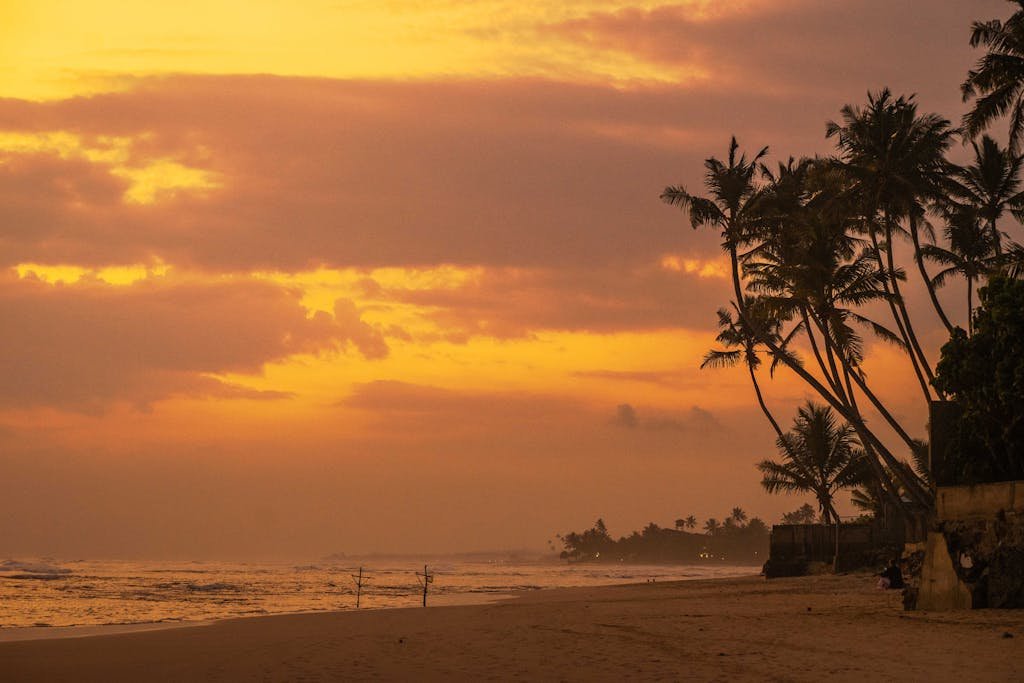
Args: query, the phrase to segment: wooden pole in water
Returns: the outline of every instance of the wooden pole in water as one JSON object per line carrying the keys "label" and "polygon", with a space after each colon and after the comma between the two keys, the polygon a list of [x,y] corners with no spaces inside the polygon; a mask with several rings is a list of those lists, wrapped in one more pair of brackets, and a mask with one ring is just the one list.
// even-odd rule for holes
{"label": "wooden pole in water", "polygon": [[424,568],[423,590],[422,603],[423,607],[426,607],[427,603],[428,584],[429,582],[427,566],[425,563]]}
{"label": "wooden pole in water", "polygon": [[432,583],[433,577],[429,572],[426,563],[422,574],[418,572],[416,574],[418,581],[422,575],[422,578],[423,587],[422,602],[423,607],[427,606],[428,583]]}
{"label": "wooden pole in water", "polygon": [[361,565],[359,569],[359,574],[357,584],[357,597],[356,608],[359,609],[360,605],[361,594],[362,580],[363,569]]}
{"label": "wooden pole in water", "polygon": [[350,575],[357,587],[357,594],[356,607],[358,610],[360,606],[361,590],[364,583],[363,568],[364,567],[360,566],[358,576],[354,575]]}

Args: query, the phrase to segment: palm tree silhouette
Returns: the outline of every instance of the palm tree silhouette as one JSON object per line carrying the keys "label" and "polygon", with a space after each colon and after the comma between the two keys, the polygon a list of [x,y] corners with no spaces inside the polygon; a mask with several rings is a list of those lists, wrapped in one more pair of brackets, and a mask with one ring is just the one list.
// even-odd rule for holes
{"label": "palm tree silhouette", "polygon": [[1010,113],[1009,137],[1011,150],[1019,151],[1021,138],[1024,131],[1024,0],[1014,0],[1019,8],[1007,21],[994,20],[973,23],[970,43],[972,47],[984,46],[988,51],[969,72],[961,87],[964,103],[975,99],[973,107],[963,118],[963,129],[968,138],[973,139],[997,119]]}
{"label": "palm tree silhouette", "polygon": [[[749,288],[760,295],[760,301],[782,319],[794,318],[799,322],[786,337],[787,342],[798,332],[803,332],[823,377],[867,446],[868,458],[880,479],[888,479],[885,470],[875,459],[875,452],[893,469],[898,462],[885,445],[872,439],[860,416],[853,389],[855,383],[911,449],[919,448],[919,443],[910,436],[870,389],[860,366],[863,359],[863,342],[853,325],[866,327],[885,341],[902,345],[900,338],[882,325],[857,312],[854,308],[889,298],[884,288],[889,276],[877,269],[873,250],[864,246],[863,241],[848,234],[842,217],[848,210],[846,198],[829,185],[837,180],[826,165],[818,162],[804,178],[804,185],[797,195],[816,199],[792,202],[785,220],[765,221],[761,244],[749,253],[744,269],[749,278]],[[924,503],[930,494],[918,482],[909,478],[903,485],[914,493],[914,498]],[[886,488],[895,496],[896,488],[890,482]]]}
{"label": "palm tree silhouette", "polygon": [[779,439],[778,446],[783,461],[764,460],[757,465],[763,476],[761,484],[768,493],[810,493],[815,495],[823,519],[839,524],[839,518],[832,502],[838,490],[858,484],[862,477],[864,455],[853,428],[848,423],[839,423],[831,408],[809,402],[800,408],[792,429]]}
{"label": "palm tree silhouette", "polygon": [[765,146],[749,162],[744,154],[737,155],[739,145],[736,138],[732,136],[726,164],[713,156],[705,160],[705,185],[711,194],[710,198],[693,195],[681,186],[667,186],[660,196],[665,203],[678,207],[689,214],[691,226],[695,229],[704,226],[715,227],[720,231],[723,249],[729,253],[732,269],[732,278],[736,300],[741,306],[744,299],[740,278],[738,250],[756,230],[759,216],[756,208],[758,189],[755,179],[759,162],[769,151]]}
{"label": "palm tree silhouette", "polygon": [[[747,296],[745,306],[746,316],[733,318],[731,312],[724,308],[717,311],[719,330],[716,340],[725,346],[724,350],[710,350],[704,355],[700,368],[733,366],[742,361],[746,366],[754,389],[758,404],[778,436],[783,432],[765,402],[755,373],[762,363],[758,349],[762,344],[759,335],[753,331],[755,327],[761,331],[761,335],[767,335],[781,344],[779,333],[782,321],[771,316],[767,307],[753,297]],[[772,363],[773,370],[778,360]]]}
{"label": "palm tree silhouette", "polygon": [[997,237],[983,223],[975,210],[967,208],[956,211],[948,217],[947,224],[944,230],[945,236],[950,246],[948,249],[935,245],[924,245],[922,255],[946,267],[933,277],[932,282],[935,287],[942,287],[950,276],[958,274],[966,278],[967,290],[967,325],[968,337],[974,333],[972,320],[974,284],[1000,264],[1001,258],[996,252]]}
{"label": "palm tree silhouette", "polygon": [[747,514],[742,508],[738,507],[734,507],[731,512],[730,518],[738,525],[742,525],[748,518]]}
{"label": "palm tree silhouette", "polygon": [[995,254],[1001,257],[1003,233],[998,229],[997,223],[1007,210],[1019,220],[1024,220],[1024,193],[1021,189],[1020,173],[1024,158],[1009,149],[1001,148],[997,142],[987,135],[983,135],[980,146],[977,141],[972,141],[974,161],[965,167],[950,165],[947,190],[953,210],[969,207],[974,209],[986,224],[993,242]]}
{"label": "palm tree silhouette", "polygon": [[[849,192],[856,197],[862,213],[862,229],[867,233],[878,258],[878,269],[889,277],[886,286],[891,312],[900,335],[903,339],[926,401],[932,400],[931,387],[934,374],[918,340],[900,288],[894,253],[894,237],[908,231],[915,248],[915,259],[937,315],[951,334],[953,329],[934,291],[921,254],[920,229],[925,217],[925,206],[941,194],[946,166],[944,155],[953,142],[954,131],[949,121],[935,114],[919,114],[913,96],[894,98],[887,88],[876,94],[869,93],[867,107],[847,105],[841,109],[842,123],[827,123],[827,136],[836,138],[840,156],[833,163],[849,180]],[[905,219],[910,230],[904,230],[901,223]]]}

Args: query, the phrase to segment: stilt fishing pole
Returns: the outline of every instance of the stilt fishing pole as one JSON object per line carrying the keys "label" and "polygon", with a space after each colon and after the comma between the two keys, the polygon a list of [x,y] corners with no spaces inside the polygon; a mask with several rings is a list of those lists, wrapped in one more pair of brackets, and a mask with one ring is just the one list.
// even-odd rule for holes
{"label": "stilt fishing pole", "polygon": [[422,600],[422,606],[426,608],[427,604],[428,587],[434,580],[434,574],[429,572],[426,564],[425,563],[423,573],[416,572],[417,579],[421,582],[423,587]]}
{"label": "stilt fishing pole", "polygon": [[362,566],[360,566],[358,575],[350,575],[354,582],[357,588],[356,601],[356,609],[359,609],[360,605],[361,590],[364,584],[369,581],[369,577],[364,575]]}

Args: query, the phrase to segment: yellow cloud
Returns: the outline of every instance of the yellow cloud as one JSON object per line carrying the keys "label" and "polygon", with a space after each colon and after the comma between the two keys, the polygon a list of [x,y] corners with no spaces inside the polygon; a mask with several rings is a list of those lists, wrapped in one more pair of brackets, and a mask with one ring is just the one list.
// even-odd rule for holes
{"label": "yellow cloud", "polygon": [[170,268],[162,264],[148,265],[139,264],[112,266],[98,269],[72,265],[61,265],[29,263],[15,265],[14,269],[19,278],[34,278],[50,284],[74,284],[84,280],[94,280],[113,285],[129,285],[142,280],[166,275]]}
{"label": "yellow cloud", "polygon": [[112,175],[126,180],[130,183],[123,196],[125,203],[150,204],[185,191],[200,193],[221,187],[222,182],[218,174],[208,170],[187,166],[169,158],[137,159],[132,154],[134,145],[148,136],[144,134],[136,138],[121,136],[97,136],[85,137],[66,131],[50,131],[29,133],[17,131],[0,131],[0,164],[3,160],[3,152],[15,154],[38,153],[54,154],[63,159],[79,159],[108,166]]}
{"label": "yellow cloud", "polygon": [[[545,27],[598,13],[632,9],[650,10],[665,4],[664,0],[570,0],[554,3],[543,0],[499,0],[422,2],[415,0],[333,2],[318,0],[283,3],[272,0],[182,0],[172,3],[145,3],[105,0],[84,3],[67,0],[37,0],[17,8],[0,8],[0,73],[5,73],[1,95],[43,100],[124,88],[136,76],[175,73],[263,73],[340,78],[443,78],[507,76],[537,76],[621,84],[646,81],[679,82],[693,78],[692,70],[667,68],[627,54],[583,46],[545,31]],[[695,20],[717,19],[764,4],[768,0],[677,0]]]}
{"label": "yellow cloud", "polygon": [[726,278],[728,273],[725,265],[718,261],[710,261],[669,254],[661,258],[660,265],[664,270],[692,275],[702,278]]}
{"label": "yellow cloud", "polygon": [[162,198],[172,196],[182,191],[202,191],[214,189],[222,186],[217,175],[210,171],[189,167],[168,159],[159,159],[138,167],[129,167],[123,166],[113,169],[112,174],[128,180],[131,184],[124,194],[125,201],[129,203],[142,204],[151,204]]}

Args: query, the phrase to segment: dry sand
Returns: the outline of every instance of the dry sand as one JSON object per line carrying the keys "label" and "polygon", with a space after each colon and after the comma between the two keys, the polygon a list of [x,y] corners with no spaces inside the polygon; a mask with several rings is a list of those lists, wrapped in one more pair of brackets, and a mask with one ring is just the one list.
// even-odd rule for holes
{"label": "dry sand", "polygon": [[491,605],[292,615],[224,621],[205,626],[78,638],[0,643],[0,681],[202,681],[276,680],[285,681],[354,680],[791,680],[1024,681],[1024,611],[984,611],[949,613],[902,612],[899,593],[875,591],[873,576],[859,575],[766,580],[758,578],[540,591]]}

